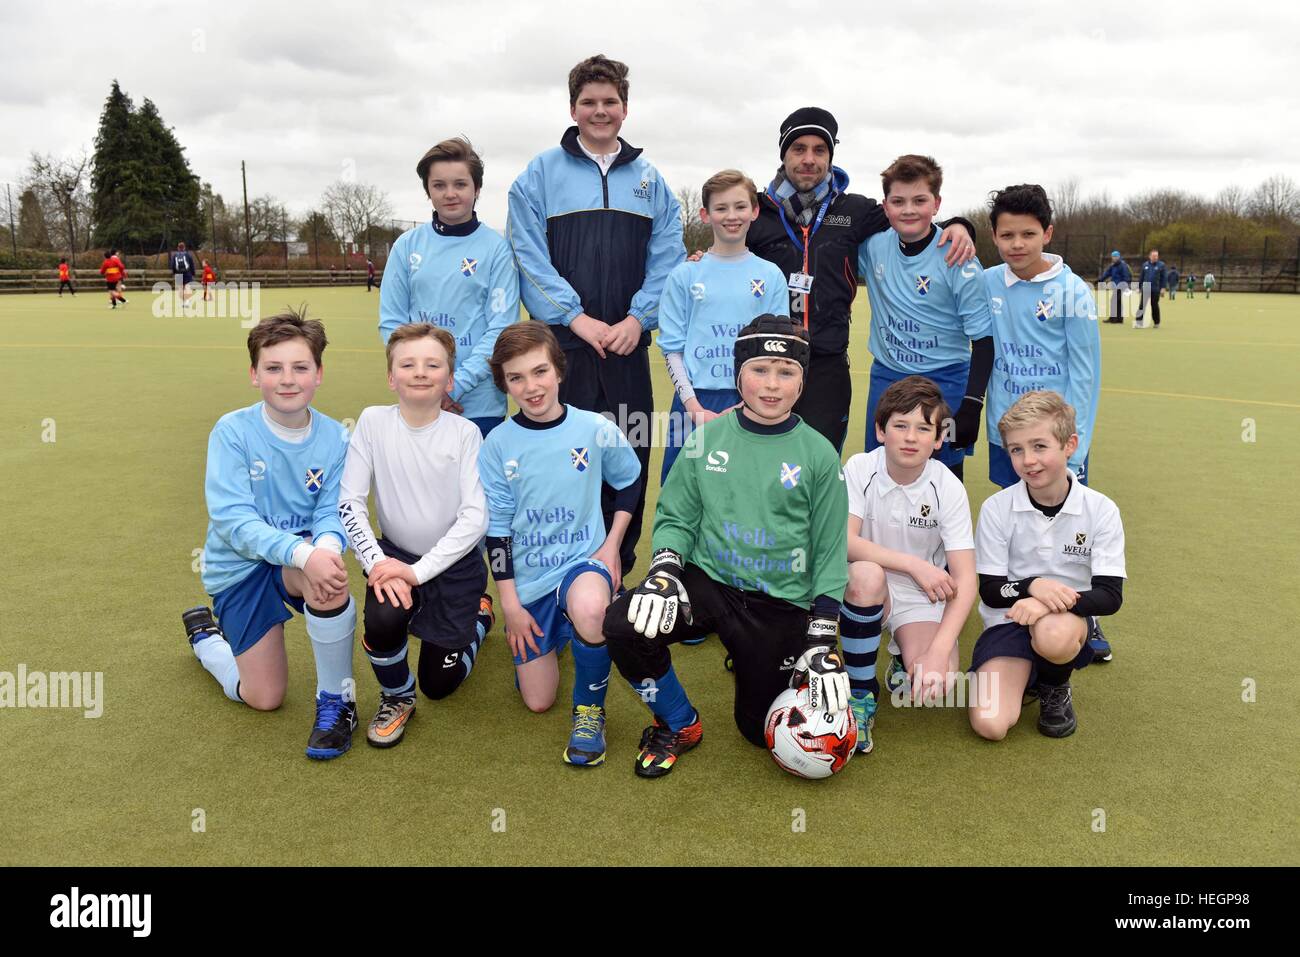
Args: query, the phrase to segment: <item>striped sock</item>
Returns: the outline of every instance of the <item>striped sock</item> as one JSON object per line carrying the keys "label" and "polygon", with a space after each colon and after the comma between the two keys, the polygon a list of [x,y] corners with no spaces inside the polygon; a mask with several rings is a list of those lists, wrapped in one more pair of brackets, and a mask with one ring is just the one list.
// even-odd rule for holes
{"label": "striped sock", "polygon": [[883,605],[859,606],[844,601],[839,618],[841,644],[850,681],[851,693],[858,698],[870,692],[879,700],[880,696],[879,684],[876,675],[876,661],[881,639],[881,621],[883,614]]}
{"label": "striped sock", "polygon": [[382,690],[388,695],[406,695],[414,693],[415,679],[410,671],[408,663],[408,645],[404,641],[400,648],[392,652],[376,652],[370,648],[363,636],[363,647]]}

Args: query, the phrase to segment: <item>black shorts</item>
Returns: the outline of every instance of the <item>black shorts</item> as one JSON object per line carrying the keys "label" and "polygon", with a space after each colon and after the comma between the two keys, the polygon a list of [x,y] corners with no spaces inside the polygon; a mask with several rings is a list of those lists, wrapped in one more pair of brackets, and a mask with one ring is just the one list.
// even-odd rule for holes
{"label": "black shorts", "polygon": [[[406,630],[419,639],[450,650],[463,649],[477,638],[476,623],[480,600],[487,585],[487,570],[481,553],[476,548],[433,578],[412,590],[412,608]],[[420,556],[406,552],[381,537],[377,542],[386,556],[411,564],[419,560]],[[373,589],[367,588],[366,597],[367,603],[376,601]]]}
{"label": "black shorts", "polygon": [[808,610],[763,593],[745,591],[715,581],[696,565],[687,563],[681,578],[691,603],[692,624],[680,618],[670,634],[649,640],[635,632],[626,617],[633,593],[627,591],[608,607],[603,628],[611,657],[625,679],[639,687],[647,678],[660,679],[671,665],[670,644],[716,632],[734,662],[735,690],[734,718],[741,733],[754,744],[764,746],[763,726],[772,702],[788,686],[794,664],[807,648]]}
{"label": "black shorts", "polygon": [[117,287],[121,280],[106,280],[106,287],[107,291],[114,292],[117,290]]}
{"label": "black shorts", "polygon": [[[976,671],[990,660],[1000,657],[1016,657],[1034,662],[1030,631],[1027,627],[1014,622],[1008,621],[985,630],[978,638],[973,650],[970,671]],[[1076,670],[1086,667],[1093,660],[1094,652],[1086,639],[1071,666]],[[1031,663],[1030,687],[1037,683],[1037,666]],[[1093,619],[1088,618],[1088,635],[1092,634],[1094,623]]]}

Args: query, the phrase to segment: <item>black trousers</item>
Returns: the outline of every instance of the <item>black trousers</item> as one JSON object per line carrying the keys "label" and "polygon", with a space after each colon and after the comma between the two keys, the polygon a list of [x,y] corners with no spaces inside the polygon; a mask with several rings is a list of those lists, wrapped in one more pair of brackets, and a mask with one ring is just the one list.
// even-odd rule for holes
{"label": "black trousers", "polygon": [[669,644],[716,632],[733,660],[735,680],[734,720],[742,735],[754,745],[764,746],[764,723],[772,702],[788,686],[794,664],[807,647],[808,611],[788,602],[761,593],[744,591],[715,581],[696,565],[687,563],[681,579],[691,603],[692,621],[689,625],[680,617],[671,633],[649,640],[635,631],[627,618],[633,592],[626,592],[608,607],[602,628],[612,660],[622,676],[635,687],[643,687],[646,679],[661,679],[672,665]]}
{"label": "black trousers", "polygon": [[1143,284],[1140,304],[1135,317],[1136,322],[1142,322],[1149,303],[1154,325],[1158,327],[1160,323],[1160,299],[1159,290],[1151,288],[1149,284]]}
{"label": "black trousers", "polygon": [[[635,563],[637,546],[642,529],[647,488],[650,479],[649,460],[654,434],[653,395],[648,353],[649,338],[647,334],[629,356],[619,356],[609,351],[603,360],[586,344],[565,351],[566,371],[560,386],[560,401],[580,409],[609,414],[629,440],[641,465],[641,486],[635,509],[622,543],[621,558],[623,576],[627,576]],[[602,487],[602,511],[606,528],[610,527],[614,513],[615,490],[609,484]]]}
{"label": "black trousers", "polygon": [[1117,286],[1113,290],[1111,301],[1111,313],[1107,320],[1109,322],[1122,323],[1123,319],[1123,289]]}
{"label": "black trousers", "polygon": [[840,452],[846,439],[852,394],[852,384],[847,353],[812,355],[802,394],[793,411],[830,442]]}

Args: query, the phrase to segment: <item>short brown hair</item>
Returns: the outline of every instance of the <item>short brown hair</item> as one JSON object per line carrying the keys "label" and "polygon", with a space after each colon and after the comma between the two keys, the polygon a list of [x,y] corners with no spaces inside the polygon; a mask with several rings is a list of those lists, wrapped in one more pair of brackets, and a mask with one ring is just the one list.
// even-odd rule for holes
{"label": "short brown hair", "polygon": [[539,347],[545,348],[549,359],[560,377],[564,376],[566,367],[565,356],[555,336],[544,321],[529,320],[512,324],[503,329],[496,341],[489,363],[495,385],[503,393],[508,391],[505,383],[504,364]]}
{"label": "short brown hair", "polygon": [[386,346],[387,368],[392,371],[393,355],[397,346],[403,342],[427,337],[433,339],[441,345],[446,353],[450,364],[454,369],[456,345],[453,336],[444,329],[426,322],[420,323],[409,323],[398,326],[391,334]]}
{"label": "short brown hair", "polygon": [[933,157],[914,154],[906,154],[899,157],[881,173],[883,193],[887,197],[893,183],[911,183],[924,179],[935,197],[940,196],[943,176],[941,168]]}
{"label": "short brown hair", "polygon": [[467,165],[476,189],[482,189],[484,164],[470,142],[465,137],[454,137],[443,141],[428,150],[417,164],[416,172],[427,195],[427,181],[430,168],[435,162],[462,162]]}
{"label": "short brown hair", "polygon": [[626,106],[628,101],[629,87],[627,77],[629,70],[623,62],[610,59],[599,53],[582,61],[571,69],[568,79],[568,84],[571,108],[575,106],[578,98],[584,86],[591,83],[609,83],[615,86],[622,103]]}
{"label": "short brown hair", "polygon": [[1060,394],[1053,391],[1039,390],[1025,393],[1003,414],[998,423],[999,434],[1005,446],[1007,432],[1027,427],[1044,419],[1050,419],[1053,435],[1063,447],[1076,432],[1076,411]]}
{"label": "short brown hair", "polygon": [[926,421],[936,426],[937,430],[941,431],[944,423],[951,415],[951,411],[937,385],[929,378],[913,374],[895,382],[886,389],[878,401],[875,412],[875,425],[884,432],[891,415],[906,414],[919,405]]}
{"label": "short brown hair", "polygon": [[296,310],[290,309],[283,313],[262,319],[250,331],[247,342],[252,367],[257,366],[261,350],[297,338],[305,340],[308,345],[317,366],[321,366],[323,353],[328,343],[324,326],[319,320],[308,319],[305,306]]}
{"label": "short brown hair", "polygon": [[755,184],[748,176],[739,170],[727,169],[714,174],[701,187],[702,205],[707,209],[711,196],[716,193],[735,187],[744,187],[748,193],[752,204],[758,206],[758,192]]}

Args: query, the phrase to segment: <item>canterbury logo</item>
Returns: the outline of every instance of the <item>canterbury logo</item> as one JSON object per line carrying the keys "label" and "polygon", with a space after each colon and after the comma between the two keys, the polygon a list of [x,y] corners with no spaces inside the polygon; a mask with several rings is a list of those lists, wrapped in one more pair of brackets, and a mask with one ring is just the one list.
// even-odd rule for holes
{"label": "canterbury logo", "polygon": [[1018,587],[1009,583],[1001,586],[1000,592],[1002,597],[1008,599],[1017,597],[1018,593]]}
{"label": "canterbury logo", "polygon": [[783,353],[787,352],[786,343],[778,340],[767,340],[763,346],[764,350],[768,352]]}

